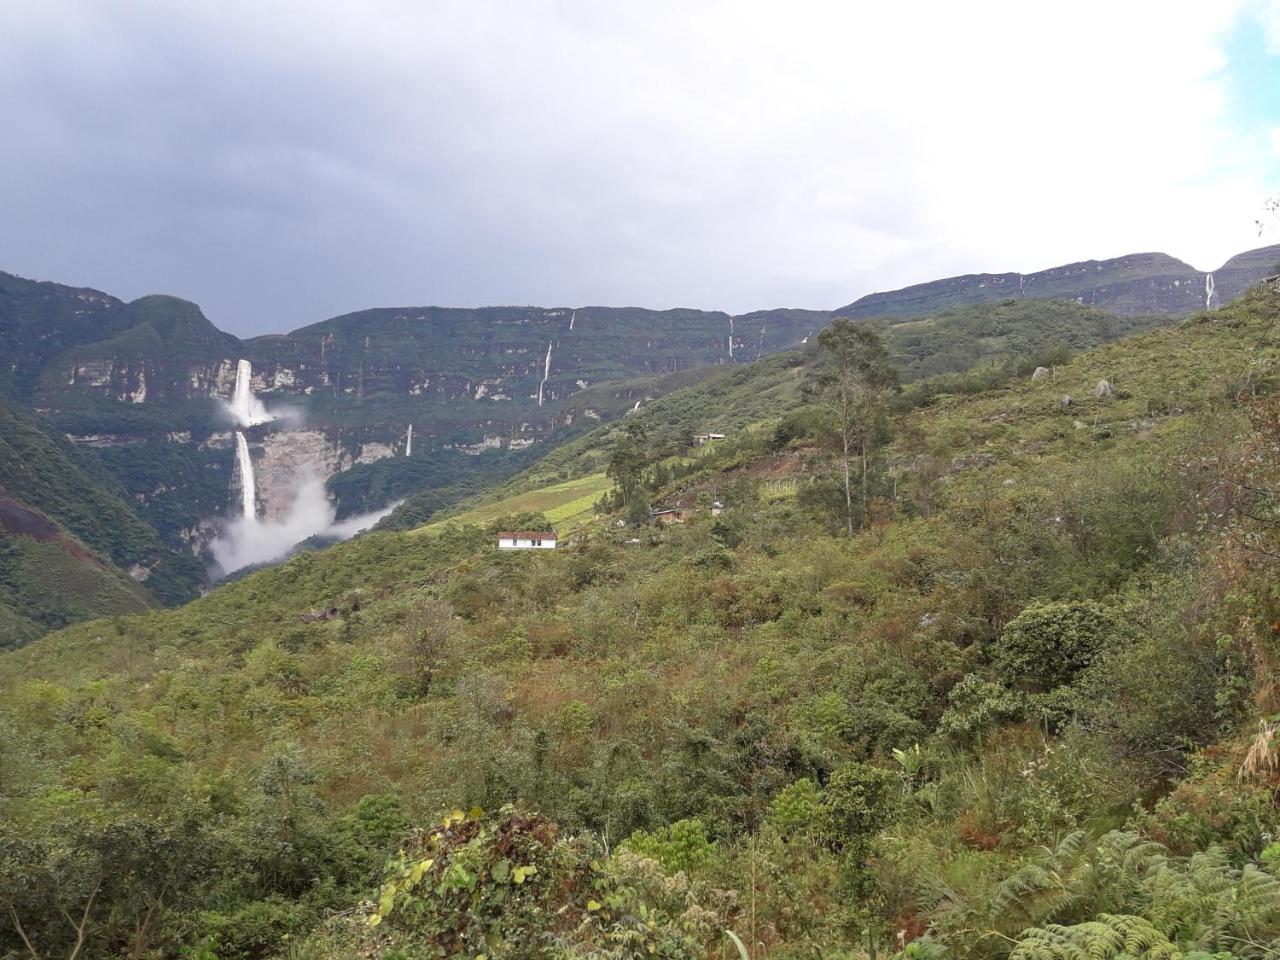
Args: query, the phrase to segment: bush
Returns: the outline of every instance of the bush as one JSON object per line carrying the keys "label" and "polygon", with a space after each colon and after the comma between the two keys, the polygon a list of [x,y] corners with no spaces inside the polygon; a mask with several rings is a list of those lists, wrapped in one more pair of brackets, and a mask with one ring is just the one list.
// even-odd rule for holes
{"label": "bush", "polygon": [[892,820],[900,791],[900,779],[889,771],[863,763],[856,762],[842,765],[833,773],[823,796],[823,831],[829,841],[838,848],[860,855],[868,849],[872,838]]}
{"label": "bush", "polygon": [[821,791],[809,778],[803,778],[790,784],[776,795],[770,805],[769,819],[784,835],[814,832],[820,826],[823,811]]}
{"label": "bush", "polygon": [[[423,957],[483,956],[491,960],[569,960],[573,958],[704,957],[706,941],[724,928],[716,913],[698,906],[688,882],[669,879],[654,862],[624,852],[609,860],[588,840],[562,836],[556,824],[542,816],[505,806],[495,818],[455,811],[434,827],[417,832],[389,867],[374,910],[366,919],[374,940],[369,950],[386,956]],[[687,821],[687,835],[701,834],[700,823]]]}
{"label": "bush", "polygon": [[714,847],[707,839],[703,823],[697,819],[684,819],[650,832],[638,830],[625,840],[621,846],[643,856],[656,860],[669,871],[689,871],[705,866],[710,860]]}
{"label": "bush", "polygon": [[1027,696],[971,674],[955,685],[950,694],[950,705],[939,721],[938,731],[943,736],[960,743],[973,744],[1001,722],[1024,720],[1028,712]]}
{"label": "bush", "polygon": [[992,661],[997,674],[1009,685],[1045,692],[1070,683],[1105,650],[1117,645],[1121,634],[1120,625],[1104,607],[1093,601],[1043,602],[1030,605],[1004,628],[992,651]]}

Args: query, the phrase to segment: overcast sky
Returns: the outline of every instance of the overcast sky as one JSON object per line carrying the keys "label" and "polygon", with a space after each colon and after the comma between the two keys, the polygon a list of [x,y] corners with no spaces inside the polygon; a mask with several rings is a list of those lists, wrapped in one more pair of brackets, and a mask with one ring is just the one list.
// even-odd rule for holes
{"label": "overcast sky", "polygon": [[1209,270],[1235,252],[1280,239],[1256,234],[1265,197],[1280,193],[1280,1],[1078,0],[1072,4],[707,0],[304,0],[43,0],[0,0],[0,270],[100,288],[126,298],[164,291],[198,301],[215,324],[239,334],[280,331],[364,306],[421,304],[680,305],[741,311],[770,306],[836,307],[866,293],[962,272],[1041,269],[1067,261],[1160,249]]}

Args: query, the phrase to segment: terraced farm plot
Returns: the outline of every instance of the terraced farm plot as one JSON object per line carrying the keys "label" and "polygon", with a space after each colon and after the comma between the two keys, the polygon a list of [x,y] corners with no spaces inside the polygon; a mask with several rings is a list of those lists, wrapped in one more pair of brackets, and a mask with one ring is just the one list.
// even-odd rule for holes
{"label": "terraced farm plot", "polygon": [[480,504],[454,516],[419,527],[414,533],[436,533],[449,525],[485,525],[505,516],[524,513],[542,513],[562,535],[591,518],[594,503],[614,485],[603,472],[517,494],[502,499]]}

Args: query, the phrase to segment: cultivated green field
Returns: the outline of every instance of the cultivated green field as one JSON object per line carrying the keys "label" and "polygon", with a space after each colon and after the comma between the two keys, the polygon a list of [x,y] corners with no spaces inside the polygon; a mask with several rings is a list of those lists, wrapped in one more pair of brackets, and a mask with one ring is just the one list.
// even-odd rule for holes
{"label": "cultivated green field", "polygon": [[562,535],[591,517],[593,504],[614,485],[603,473],[594,473],[584,477],[517,494],[494,501],[481,504],[454,516],[417,528],[414,533],[437,533],[449,526],[470,525],[485,525],[506,516],[530,513],[541,513]]}

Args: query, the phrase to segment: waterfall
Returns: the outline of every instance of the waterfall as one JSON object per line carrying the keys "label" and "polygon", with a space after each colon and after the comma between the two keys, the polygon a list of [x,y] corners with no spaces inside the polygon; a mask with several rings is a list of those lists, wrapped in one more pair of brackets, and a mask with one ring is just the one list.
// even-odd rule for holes
{"label": "waterfall", "polygon": [[405,457],[411,457],[412,453],[413,427],[412,423],[408,425],[405,452]]}
{"label": "waterfall", "polygon": [[571,318],[569,327],[569,331],[572,331],[574,328],[574,323],[576,319],[576,308],[571,313]]}
{"label": "waterfall", "polygon": [[545,384],[548,380],[551,363],[553,342],[549,341],[548,348],[544,364],[544,375],[539,385],[538,394],[538,405],[542,407],[544,400],[544,390]]}
{"label": "waterfall", "polygon": [[1209,311],[1212,307],[1212,302],[1215,290],[1215,283],[1213,273],[1207,273],[1205,281],[1205,309]]}
{"label": "waterfall", "polygon": [[230,412],[240,426],[245,427],[266,423],[274,419],[267,411],[264,405],[253,393],[251,381],[252,377],[252,365],[248,359],[240,359],[237,364],[237,372],[234,390],[229,407]]}
{"label": "waterfall", "polygon": [[729,357],[732,362],[734,355],[734,318],[730,316],[729,321],[730,330],[728,342],[728,347]]}
{"label": "waterfall", "polygon": [[642,400],[637,400],[632,409],[632,413],[633,412],[637,411],[640,407]]}
{"label": "waterfall", "polygon": [[256,503],[256,480],[247,440],[243,432],[236,431],[236,461],[240,484],[242,504],[242,514],[247,520],[256,521],[257,516]]}

